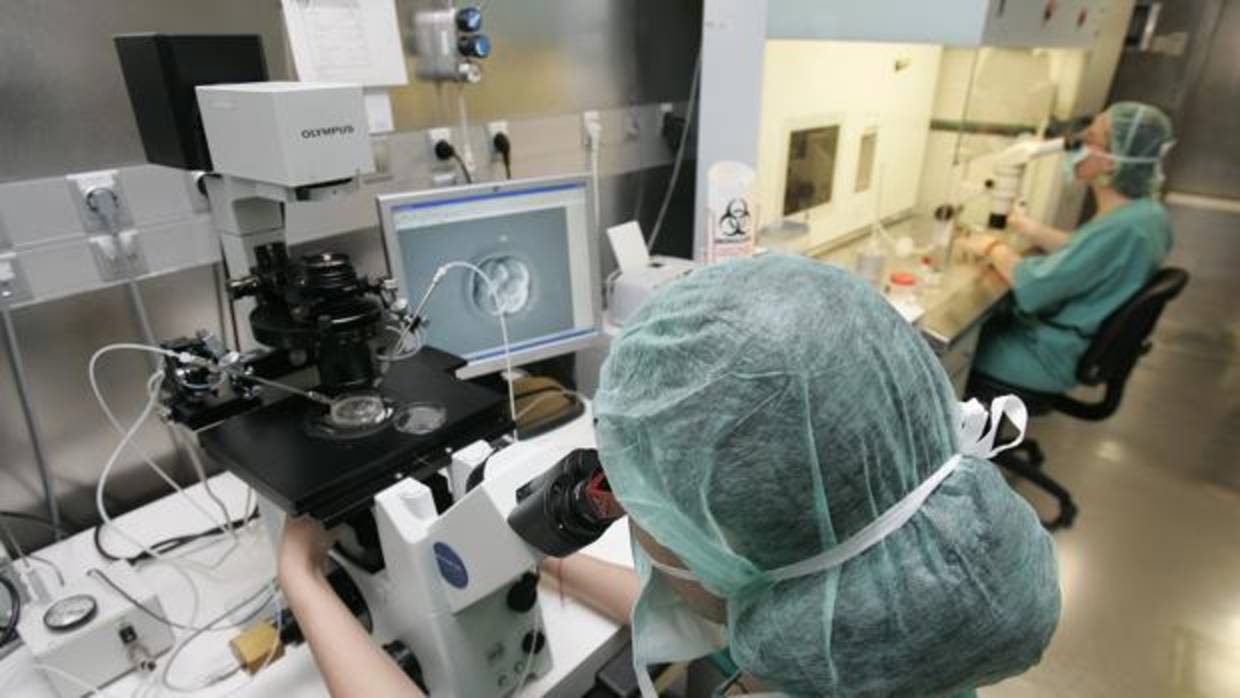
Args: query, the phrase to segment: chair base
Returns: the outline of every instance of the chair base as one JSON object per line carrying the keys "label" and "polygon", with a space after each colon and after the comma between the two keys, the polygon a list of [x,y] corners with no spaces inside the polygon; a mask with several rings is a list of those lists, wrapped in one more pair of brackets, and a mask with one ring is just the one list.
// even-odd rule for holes
{"label": "chair base", "polygon": [[1071,527],[1075,520],[1078,510],[1069,491],[1040,469],[1046,458],[1036,441],[1027,440],[1019,446],[1000,454],[993,459],[996,464],[1019,477],[1026,479],[1033,485],[1046,492],[1056,499],[1059,509],[1058,515],[1050,521],[1043,520],[1042,524],[1049,532]]}

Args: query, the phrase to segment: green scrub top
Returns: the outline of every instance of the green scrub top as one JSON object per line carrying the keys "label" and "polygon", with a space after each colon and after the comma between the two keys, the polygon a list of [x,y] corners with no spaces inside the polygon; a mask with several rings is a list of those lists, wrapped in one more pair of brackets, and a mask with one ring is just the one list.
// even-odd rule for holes
{"label": "green scrub top", "polygon": [[1147,197],[1131,201],[1105,215],[1089,221],[1070,237],[1068,244],[1052,254],[1029,256],[1016,265],[1012,290],[1013,311],[996,318],[985,327],[975,363],[976,371],[1012,385],[1046,393],[1063,393],[1076,385],[1076,366],[1102,323],[1146,284],[1169,253],[1172,243],[1168,214],[1161,204]]}

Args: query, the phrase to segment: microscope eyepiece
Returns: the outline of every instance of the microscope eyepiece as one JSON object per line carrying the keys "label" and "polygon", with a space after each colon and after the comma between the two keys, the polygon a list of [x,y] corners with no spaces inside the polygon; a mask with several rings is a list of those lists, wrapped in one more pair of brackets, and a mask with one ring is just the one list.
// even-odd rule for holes
{"label": "microscope eyepiece", "polygon": [[555,557],[565,557],[598,540],[610,525],[624,516],[624,510],[614,496],[595,449],[580,449],[572,452],[542,475],[527,483],[517,491],[518,504],[508,517],[508,523],[522,539],[545,554]]}

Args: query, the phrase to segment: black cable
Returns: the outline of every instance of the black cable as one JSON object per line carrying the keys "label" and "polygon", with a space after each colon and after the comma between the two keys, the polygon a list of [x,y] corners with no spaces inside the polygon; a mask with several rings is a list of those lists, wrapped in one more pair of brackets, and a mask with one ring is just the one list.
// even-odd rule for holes
{"label": "black cable", "polygon": [[453,156],[466,180],[467,184],[472,184],[473,180],[465,163],[459,154],[454,152]]}
{"label": "black cable", "polygon": [[23,521],[38,524],[46,528],[63,537],[70,534],[62,527],[54,524],[49,520],[44,518],[19,512],[5,511],[0,511],[0,517]]}
{"label": "black cable", "polygon": [[435,157],[441,161],[446,161],[451,159],[456,161],[468,184],[472,184],[473,180],[463,160],[452,144],[445,140],[439,140],[434,144],[433,151]]}
{"label": "black cable", "polygon": [[[147,547],[159,554],[168,553],[204,538],[227,533],[241,528],[259,517],[259,512],[257,506],[248,516],[231,521],[225,526],[219,526],[196,533],[187,534],[170,538],[152,544]],[[106,550],[101,539],[102,532],[106,524],[102,524],[93,530],[93,540],[96,550],[102,558],[111,562],[124,561],[130,564],[136,564],[151,559],[151,554],[145,550],[131,557],[118,556]]]}
{"label": "black cable", "polygon": [[0,576],[0,586],[4,587],[10,598],[10,609],[9,617],[0,636],[0,647],[7,645],[16,638],[22,603],[19,591],[14,583],[8,577]]}
{"label": "black cable", "polygon": [[512,180],[511,159],[511,141],[505,132],[500,132],[495,134],[492,141],[495,151],[500,154],[504,165],[507,179]]}

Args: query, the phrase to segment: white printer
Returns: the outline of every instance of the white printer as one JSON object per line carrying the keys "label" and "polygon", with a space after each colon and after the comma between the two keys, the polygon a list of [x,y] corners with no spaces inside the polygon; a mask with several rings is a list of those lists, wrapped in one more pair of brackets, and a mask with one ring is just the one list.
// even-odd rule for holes
{"label": "white printer", "polygon": [[607,229],[608,237],[618,265],[617,275],[611,284],[607,314],[608,322],[616,326],[621,326],[661,287],[692,272],[698,265],[693,261],[679,258],[662,256],[650,257],[640,226],[637,222],[629,222]]}

